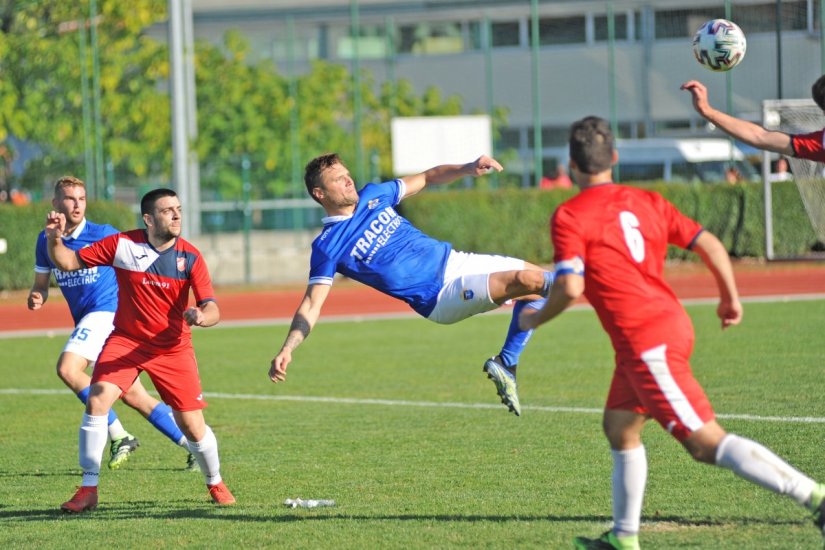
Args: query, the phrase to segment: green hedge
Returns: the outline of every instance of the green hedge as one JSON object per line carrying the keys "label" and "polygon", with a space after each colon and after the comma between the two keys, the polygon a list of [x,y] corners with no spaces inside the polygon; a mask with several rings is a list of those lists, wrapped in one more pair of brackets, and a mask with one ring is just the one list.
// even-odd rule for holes
{"label": "green hedge", "polygon": [[[403,215],[431,236],[451,242],[457,250],[504,254],[543,264],[552,263],[553,252],[549,237],[549,217],[560,203],[575,194],[576,190],[522,190],[483,191],[461,190],[422,194],[402,204]],[[765,257],[764,207],[762,186],[759,182],[733,186],[727,185],[652,184],[643,187],[659,192],[686,214],[694,218],[719,237],[733,257]],[[808,219],[794,182],[775,183],[773,189],[775,253],[778,257],[800,255],[808,252],[816,241],[815,233]],[[694,254],[672,247],[668,258],[698,259]]]}
{"label": "green hedge", "polygon": [[[32,287],[36,238],[44,225],[46,215],[52,208],[50,203],[41,202],[22,206],[16,206],[8,204],[0,204],[0,237],[7,241],[7,252],[0,255],[0,290],[26,289]],[[135,227],[135,215],[126,204],[99,201],[88,203],[87,218],[99,224],[110,224],[119,229],[131,229]]]}
{"label": "green hedge", "polygon": [[[559,204],[575,194],[575,190],[506,189],[497,191],[452,190],[424,193],[402,203],[401,212],[426,233],[450,242],[459,250],[510,255],[541,264],[551,264],[553,253],[549,235],[549,216]],[[686,214],[696,219],[721,239],[734,257],[765,257],[762,185],[754,183],[734,186],[657,184],[648,187],[661,193]],[[7,240],[8,252],[0,255],[0,290],[25,289],[32,285],[36,235],[42,230],[46,214],[51,207],[47,202],[19,207],[0,203],[0,237]],[[778,257],[802,255],[810,250],[816,239],[795,185],[791,181],[773,184],[775,253]],[[137,228],[135,216],[127,205],[102,201],[88,204],[88,218],[98,223],[108,223],[121,229]],[[696,255],[671,247],[669,258],[696,259]]]}

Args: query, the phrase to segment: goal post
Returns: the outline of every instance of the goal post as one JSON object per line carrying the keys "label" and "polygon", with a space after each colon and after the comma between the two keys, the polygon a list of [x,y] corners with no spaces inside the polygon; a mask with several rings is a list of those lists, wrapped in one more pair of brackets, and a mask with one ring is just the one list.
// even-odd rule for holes
{"label": "goal post", "polygon": [[[825,240],[825,164],[792,157],[787,157],[793,177],[793,186],[790,182],[775,183],[771,171],[771,153],[762,151],[762,174],[764,197],[765,248],[767,260],[792,259],[825,259],[822,248]],[[767,129],[793,134],[800,134],[816,131],[825,127],[825,114],[811,99],[784,99],[780,100],[763,100],[762,105],[763,126]],[[780,199],[779,190],[784,191]]]}

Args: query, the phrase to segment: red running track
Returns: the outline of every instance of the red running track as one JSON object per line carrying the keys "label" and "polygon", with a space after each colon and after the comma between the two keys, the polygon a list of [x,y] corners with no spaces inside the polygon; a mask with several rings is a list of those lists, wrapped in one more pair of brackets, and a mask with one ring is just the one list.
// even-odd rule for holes
{"label": "red running track", "polygon": [[[779,296],[807,294],[822,294],[825,300],[825,262],[804,263],[740,263],[735,266],[736,278],[742,297]],[[291,318],[303,295],[304,287],[284,289],[260,289],[216,288],[222,321],[234,321]],[[67,329],[74,325],[59,291],[53,289],[48,303],[40,311],[29,311],[26,306],[27,293],[23,291],[13,292],[0,296],[0,332],[36,330]],[[406,304],[357,283],[337,281],[323,309],[323,316],[366,316],[379,314],[412,313]],[[713,278],[702,265],[685,263],[666,267],[666,279],[680,299],[716,298],[717,294]]]}

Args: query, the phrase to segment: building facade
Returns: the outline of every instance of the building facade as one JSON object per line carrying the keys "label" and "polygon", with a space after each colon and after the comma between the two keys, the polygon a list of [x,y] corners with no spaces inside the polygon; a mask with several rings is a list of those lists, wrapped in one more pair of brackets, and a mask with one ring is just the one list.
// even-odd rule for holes
{"label": "building facade", "polygon": [[[568,124],[591,113],[611,119],[622,138],[718,136],[695,115],[687,94],[678,88],[686,80],[699,79],[709,86],[712,102],[738,116],[760,121],[762,99],[810,97],[810,85],[823,71],[820,2],[813,0],[695,0],[687,8],[682,0],[549,1],[513,0],[240,0],[230,3],[219,0],[193,0],[194,36],[219,43],[227,29],[242,31],[253,48],[252,62],[271,58],[281,71],[306,71],[316,58],[370,70],[378,86],[385,80],[407,79],[420,91],[432,86],[461,97],[466,114],[487,112],[498,106],[508,111],[507,126],[499,129],[495,150],[514,149],[519,160],[507,167],[521,172],[526,186],[537,181],[534,147],[539,143],[544,161],[540,170],[550,171],[556,162],[564,162]],[[730,73],[711,73],[693,59],[691,36],[706,19],[727,17],[737,22],[749,39],[746,59]]]}

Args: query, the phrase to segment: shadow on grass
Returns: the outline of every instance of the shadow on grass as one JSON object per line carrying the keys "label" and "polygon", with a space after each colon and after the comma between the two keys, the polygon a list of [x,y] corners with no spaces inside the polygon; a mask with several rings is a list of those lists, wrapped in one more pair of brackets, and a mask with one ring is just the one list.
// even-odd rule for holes
{"label": "shadow on grass", "polygon": [[0,478],[40,477],[79,477],[80,473],[77,471],[65,470],[67,471],[30,471],[20,472],[0,471]]}
{"label": "shadow on grass", "polygon": [[[497,523],[543,522],[558,523],[610,523],[611,517],[601,515],[528,515],[422,514],[352,515],[329,509],[319,510],[281,510],[265,512],[248,510],[241,505],[230,507],[219,507],[207,504],[203,505],[184,500],[165,501],[166,505],[182,506],[179,508],[158,511],[158,502],[142,501],[126,503],[102,503],[96,511],[79,514],[68,514],[61,511],[57,505],[47,508],[24,510],[9,510],[0,508],[0,521],[35,522],[53,520],[73,520],[88,519],[99,521],[138,519],[203,519],[267,523],[271,522],[282,523],[312,521],[406,522],[411,521],[462,523],[490,522]],[[774,526],[794,526],[808,521],[801,518],[797,520],[743,517],[730,517],[702,520],[673,516],[642,517],[644,523],[669,524],[674,528],[721,527],[757,525]]]}

